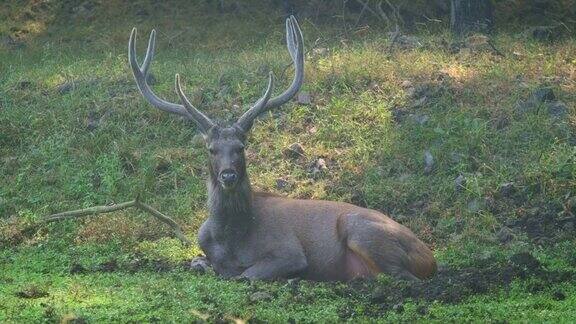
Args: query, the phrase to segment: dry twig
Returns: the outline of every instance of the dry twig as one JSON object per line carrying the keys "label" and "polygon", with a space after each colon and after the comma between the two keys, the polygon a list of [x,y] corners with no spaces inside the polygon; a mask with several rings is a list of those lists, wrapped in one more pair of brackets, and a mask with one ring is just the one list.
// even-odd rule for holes
{"label": "dry twig", "polygon": [[39,223],[48,223],[61,220],[66,219],[112,212],[132,207],[135,207],[150,214],[162,222],[170,226],[177,238],[185,245],[190,245],[191,243],[189,239],[184,235],[180,226],[173,220],[169,217],[156,210],[150,206],[140,201],[137,197],[135,200],[106,206],[98,206],[77,210],[64,212],[51,215],[44,217]]}

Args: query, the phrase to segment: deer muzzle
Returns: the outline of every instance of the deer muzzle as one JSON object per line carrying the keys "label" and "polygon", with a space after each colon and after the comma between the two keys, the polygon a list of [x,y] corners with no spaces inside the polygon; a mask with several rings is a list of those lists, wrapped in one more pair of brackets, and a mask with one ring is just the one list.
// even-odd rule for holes
{"label": "deer muzzle", "polygon": [[224,186],[222,187],[228,188],[233,187],[236,183],[239,177],[236,171],[229,169],[221,172],[218,178],[220,183]]}

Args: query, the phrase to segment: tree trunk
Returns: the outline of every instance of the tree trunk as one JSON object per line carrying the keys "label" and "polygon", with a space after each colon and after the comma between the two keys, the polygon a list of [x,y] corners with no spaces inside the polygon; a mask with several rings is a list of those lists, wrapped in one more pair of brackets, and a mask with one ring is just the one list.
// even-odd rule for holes
{"label": "tree trunk", "polygon": [[493,11],[494,9],[491,0],[451,0],[451,30],[454,35],[458,36],[462,36],[472,32],[491,32],[493,28]]}

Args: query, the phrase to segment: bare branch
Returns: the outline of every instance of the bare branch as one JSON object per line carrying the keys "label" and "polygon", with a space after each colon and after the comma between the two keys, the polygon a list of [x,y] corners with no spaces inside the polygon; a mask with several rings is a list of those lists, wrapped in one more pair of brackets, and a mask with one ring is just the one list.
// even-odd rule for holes
{"label": "bare branch", "polygon": [[170,226],[177,238],[180,239],[183,244],[187,246],[191,244],[191,241],[184,235],[180,226],[173,220],[169,217],[161,213],[150,206],[141,202],[137,199],[134,200],[118,204],[103,206],[98,206],[55,214],[44,217],[39,223],[48,223],[61,220],[75,218],[84,216],[95,215],[104,213],[108,213],[128,208],[135,207],[150,214],[162,222]]}
{"label": "bare branch", "polygon": [[117,204],[102,206],[97,206],[79,210],[69,211],[51,215],[46,217],[41,220],[41,222],[48,223],[64,219],[71,218],[79,217],[97,214],[113,212],[119,210],[125,209],[130,207],[135,206],[136,200],[131,201]]}

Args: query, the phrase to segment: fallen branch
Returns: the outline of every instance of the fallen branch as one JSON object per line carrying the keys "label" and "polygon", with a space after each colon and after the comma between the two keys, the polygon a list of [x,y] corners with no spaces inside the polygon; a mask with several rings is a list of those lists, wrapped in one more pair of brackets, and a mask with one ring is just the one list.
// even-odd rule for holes
{"label": "fallen branch", "polygon": [[396,25],[395,33],[394,31],[392,35],[391,34],[391,39],[390,44],[387,50],[387,53],[390,55],[392,52],[393,48],[397,41],[400,35],[399,25]]}
{"label": "fallen branch", "polygon": [[180,226],[173,220],[169,217],[156,210],[150,206],[142,202],[140,202],[138,198],[134,200],[122,203],[104,206],[98,206],[77,210],[64,212],[51,215],[44,217],[39,223],[48,223],[61,220],[66,219],[112,212],[132,207],[135,207],[150,214],[162,222],[170,226],[177,238],[180,239],[183,244],[187,246],[191,244],[190,240],[184,235]]}
{"label": "fallen branch", "polygon": [[496,55],[503,57],[505,57],[505,55],[500,51],[499,51],[491,40],[488,40],[487,42]]}

